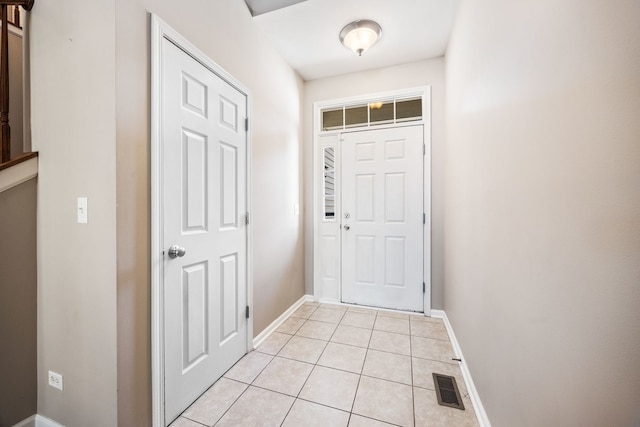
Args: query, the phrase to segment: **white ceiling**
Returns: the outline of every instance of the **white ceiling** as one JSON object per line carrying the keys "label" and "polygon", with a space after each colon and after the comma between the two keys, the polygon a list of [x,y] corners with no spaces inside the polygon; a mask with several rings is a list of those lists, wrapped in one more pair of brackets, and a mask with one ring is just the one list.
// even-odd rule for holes
{"label": "white ceiling", "polygon": [[253,16],[255,16],[295,4],[306,0],[244,0]]}
{"label": "white ceiling", "polygon": [[[260,0],[264,12],[253,19],[267,34],[288,63],[307,81],[330,76],[378,68],[442,56],[445,52],[459,0],[304,0],[282,8],[283,0]],[[372,19],[381,25],[383,34],[381,40],[360,57],[343,46],[339,40],[339,32],[346,24],[359,19]],[[280,8],[269,12],[269,2]]]}

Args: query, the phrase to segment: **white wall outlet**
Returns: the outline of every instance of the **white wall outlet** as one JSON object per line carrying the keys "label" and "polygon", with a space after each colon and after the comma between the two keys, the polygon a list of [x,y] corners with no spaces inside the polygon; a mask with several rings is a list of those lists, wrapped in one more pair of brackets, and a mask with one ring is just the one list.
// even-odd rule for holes
{"label": "white wall outlet", "polygon": [[81,224],[86,224],[88,221],[88,202],[87,197],[78,197],[77,202],[77,222]]}
{"label": "white wall outlet", "polygon": [[48,381],[49,385],[61,391],[63,390],[63,377],[62,375],[52,371],[48,371]]}

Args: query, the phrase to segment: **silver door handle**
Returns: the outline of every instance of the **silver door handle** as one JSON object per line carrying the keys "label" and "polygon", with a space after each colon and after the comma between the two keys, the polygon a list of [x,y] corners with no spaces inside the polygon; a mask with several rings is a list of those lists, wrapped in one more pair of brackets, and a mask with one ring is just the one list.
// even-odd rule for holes
{"label": "silver door handle", "polygon": [[185,255],[186,251],[183,247],[180,247],[176,245],[169,247],[168,254],[170,258],[173,258],[182,257]]}
{"label": "silver door handle", "polygon": [[347,231],[351,228],[350,227],[349,225],[344,225],[343,229]]}

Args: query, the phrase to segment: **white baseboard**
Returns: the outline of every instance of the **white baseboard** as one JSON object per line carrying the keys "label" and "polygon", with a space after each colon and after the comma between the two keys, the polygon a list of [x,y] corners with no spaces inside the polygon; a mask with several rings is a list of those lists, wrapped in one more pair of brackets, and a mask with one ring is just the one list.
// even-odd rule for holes
{"label": "white baseboard", "polygon": [[431,316],[437,318],[442,318],[450,338],[456,357],[462,360],[459,364],[472,403],[479,423],[480,427],[491,427],[491,425],[474,383],[458,342],[452,327],[446,314],[443,310],[431,310]]}
{"label": "white baseboard", "polygon": [[14,425],[13,427],[64,427],[63,425],[56,422],[46,417],[39,415],[34,415]]}
{"label": "white baseboard", "polygon": [[37,414],[36,419],[36,427],[64,427],[63,425],[58,423],[55,421],[43,416]]}
{"label": "white baseboard", "polygon": [[36,425],[36,419],[37,415],[34,415],[14,425],[13,427],[35,427]]}
{"label": "white baseboard", "polygon": [[276,319],[266,328],[258,335],[253,339],[253,346],[254,350],[257,347],[272,333],[294,312],[306,301],[312,301],[313,297],[309,295],[304,295],[284,312],[283,314]]}

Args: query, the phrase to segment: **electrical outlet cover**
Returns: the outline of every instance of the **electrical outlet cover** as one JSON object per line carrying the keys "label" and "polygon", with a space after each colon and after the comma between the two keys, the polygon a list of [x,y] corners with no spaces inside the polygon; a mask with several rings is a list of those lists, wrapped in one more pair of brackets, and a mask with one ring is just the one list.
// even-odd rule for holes
{"label": "electrical outlet cover", "polygon": [[62,375],[52,371],[48,371],[48,381],[49,385],[61,391],[63,390],[63,377]]}

